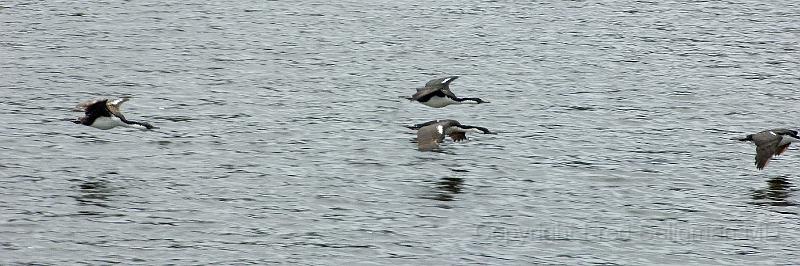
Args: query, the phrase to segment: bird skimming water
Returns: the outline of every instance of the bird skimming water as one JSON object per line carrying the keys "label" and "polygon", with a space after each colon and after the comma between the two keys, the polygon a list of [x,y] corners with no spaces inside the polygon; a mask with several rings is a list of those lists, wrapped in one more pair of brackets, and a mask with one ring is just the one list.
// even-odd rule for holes
{"label": "bird skimming water", "polygon": [[417,101],[425,105],[436,108],[440,108],[452,104],[472,104],[489,103],[478,98],[458,98],[449,88],[449,84],[459,77],[457,76],[450,76],[448,77],[440,78],[431,80],[426,83],[425,87],[421,88],[418,88],[416,93],[410,97],[403,97],[412,101]]}
{"label": "bird skimming water", "polygon": [[743,138],[734,138],[731,140],[746,141],[752,141],[756,146],[755,166],[759,170],[765,168],[770,159],[785,152],[792,142],[800,141],[798,135],[798,131],[789,129],[780,128],[762,131],[757,133],[748,135]]}
{"label": "bird skimming water", "polygon": [[466,134],[468,132],[472,132],[488,134],[494,134],[484,127],[463,125],[458,122],[459,121],[446,119],[447,120],[435,120],[424,123],[406,127],[417,130],[417,139],[418,149],[423,151],[434,150],[438,148],[440,143],[444,141],[445,136],[449,136],[453,141],[457,142],[462,141],[467,139]]}
{"label": "bird skimming water", "polygon": [[142,127],[146,129],[156,128],[149,123],[133,121],[126,119],[120,110],[120,105],[130,99],[126,98],[120,98],[112,101],[108,99],[104,99],[90,100],[82,102],[76,106],[76,110],[80,110],[84,111],[85,116],[79,118],[73,121],[75,123],[93,127],[104,130],[110,129],[118,126],[129,127]]}

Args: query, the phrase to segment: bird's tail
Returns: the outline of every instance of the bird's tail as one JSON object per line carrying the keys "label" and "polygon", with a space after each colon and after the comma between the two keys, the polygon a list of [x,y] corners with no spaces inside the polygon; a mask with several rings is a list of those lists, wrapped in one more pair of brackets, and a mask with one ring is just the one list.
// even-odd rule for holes
{"label": "bird's tail", "polygon": [[738,137],[730,138],[730,140],[741,141],[748,141],[752,140],[752,136],[750,135],[747,136],[743,138],[742,137]]}

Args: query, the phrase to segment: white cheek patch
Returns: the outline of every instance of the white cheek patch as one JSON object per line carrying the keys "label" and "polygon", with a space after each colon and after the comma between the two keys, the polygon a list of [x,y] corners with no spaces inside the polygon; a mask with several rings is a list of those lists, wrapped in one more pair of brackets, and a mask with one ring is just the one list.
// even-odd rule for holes
{"label": "white cheek patch", "polygon": [[770,131],[768,132],[774,136],[776,135],[774,132]]}
{"label": "white cheek patch", "polygon": [[450,81],[451,80],[453,79],[451,78],[446,78],[441,82],[444,84]]}
{"label": "white cheek patch", "polygon": [[444,129],[442,125],[438,125],[437,128],[437,130],[439,134],[443,134],[444,133]]}

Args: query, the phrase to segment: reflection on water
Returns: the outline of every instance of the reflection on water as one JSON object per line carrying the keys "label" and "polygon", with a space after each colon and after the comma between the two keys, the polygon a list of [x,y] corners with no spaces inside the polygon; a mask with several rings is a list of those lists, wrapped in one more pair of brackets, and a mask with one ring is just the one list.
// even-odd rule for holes
{"label": "reflection on water", "polygon": [[[374,264],[650,264],[685,261],[689,264],[751,264],[756,261],[793,265],[800,232],[797,207],[793,201],[795,176],[763,183],[775,175],[753,182],[752,147],[725,140],[727,136],[787,122],[783,116],[763,116],[778,110],[794,110],[798,97],[792,89],[800,67],[796,19],[800,6],[791,1],[661,1],[654,5],[631,1],[505,1],[415,2],[415,9],[399,1],[287,1],[224,3],[188,0],[161,4],[156,1],[106,1],[103,5],[82,1],[4,1],[0,24],[10,37],[0,41],[4,65],[0,63],[0,122],[7,126],[0,133],[0,243],[20,243],[18,251],[0,250],[0,264],[262,264],[301,261],[311,264]],[[58,120],[82,115],[67,110],[83,99],[133,96],[123,109],[133,117],[162,127],[151,132],[128,129],[99,130]],[[486,126],[499,135],[475,135],[473,141],[459,144],[446,139],[438,152],[419,152],[413,141],[417,133],[401,125],[447,118]],[[396,97],[411,95],[428,80],[449,75],[463,75],[452,87],[457,95],[489,98],[490,104],[432,108]],[[730,230],[753,227],[753,220],[773,225],[781,237],[727,235]],[[791,163],[770,166],[771,171],[791,171]],[[494,228],[476,238],[475,226]]]}
{"label": "reflection on water", "polygon": [[99,179],[89,177],[85,180],[81,180],[79,184],[76,187],[79,193],[74,197],[78,203],[78,205],[85,206],[90,205],[107,208],[108,207],[107,203],[110,202],[110,197],[113,196],[114,188],[110,186],[107,180],[103,178]]}
{"label": "reflection on water", "polygon": [[788,199],[790,198],[793,185],[786,177],[780,176],[772,178],[767,181],[767,187],[763,189],[757,189],[752,192],[752,198],[755,200],[754,204],[760,205],[781,206],[793,206],[797,204]]}
{"label": "reflection on water", "polygon": [[450,177],[445,177],[436,182],[436,190],[435,195],[430,198],[432,199],[442,201],[453,201],[455,194],[460,194],[462,190],[464,181],[462,178]]}

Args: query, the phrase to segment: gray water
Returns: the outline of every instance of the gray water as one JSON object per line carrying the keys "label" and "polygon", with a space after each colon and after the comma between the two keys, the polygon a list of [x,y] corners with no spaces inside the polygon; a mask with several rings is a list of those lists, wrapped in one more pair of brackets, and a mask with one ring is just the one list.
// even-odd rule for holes
{"label": "gray water", "polygon": [[[191,1],[13,1],[0,3],[0,189],[0,264],[247,264],[251,263],[354,264],[577,264],[586,265],[701,264],[800,264],[797,151],[792,149],[759,172],[753,167],[754,146],[728,139],[768,128],[797,125],[800,42],[800,5],[795,1],[436,1],[243,1],[215,4]],[[121,128],[104,131],[64,121],[81,115],[70,110],[79,101],[100,97],[133,97],[124,107],[127,118],[157,124],[155,132]],[[417,152],[413,132],[401,126],[445,117],[497,131],[497,135],[473,134],[467,143],[444,143],[442,152]],[[430,79],[459,74],[451,89],[462,97],[480,97],[492,103],[435,109],[400,99]]]}

